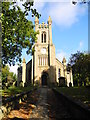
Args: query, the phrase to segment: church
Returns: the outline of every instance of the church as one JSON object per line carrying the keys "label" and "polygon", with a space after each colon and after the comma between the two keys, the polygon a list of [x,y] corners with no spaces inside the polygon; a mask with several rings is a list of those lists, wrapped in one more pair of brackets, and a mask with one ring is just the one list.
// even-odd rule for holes
{"label": "church", "polygon": [[73,82],[72,69],[68,70],[67,69],[66,60],[64,57],[61,63],[56,57],[55,54],[55,47],[52,40],[52,20],[50,16],[46,24],[44,22],[41,24],[39,24],[39,20],[36,16],[35,21],[35,31],[39,31],[39,34],[37,36],[37,42],[33,45],[34,51],[35,49],[33,56],[32,54],[32,58],[27,64],[24,57],[24,60],[23,58],[22,66],[18,68],[18,76],[17,85],[19,85],[21,81],[23,86],[31,84],[37,84],[41,86],[45,85],[56,84],[60,86],[64,85],[67,86],[71,83],[73,87]]}

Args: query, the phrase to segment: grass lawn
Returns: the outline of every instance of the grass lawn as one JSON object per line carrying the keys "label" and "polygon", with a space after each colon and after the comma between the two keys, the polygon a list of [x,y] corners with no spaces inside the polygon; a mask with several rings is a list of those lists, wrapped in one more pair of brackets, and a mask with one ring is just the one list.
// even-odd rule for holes
{"label": "grass lawn", "polygon": [[90,88],[82,87],[70,87],[72,88],[64,87],[58,87],[57,90],[58,91],[64,94],[72,97],[76,100],[78,100],[84,103],[84,104],[88,104],[90,108]]}
{"label": "grass lawn", "polygon": [[34,86],[22,87],[17,87],[13,86],[11,87],[7,88],[9,89],[2,90],[2,97],[6,97],[13,96],[16,94],[20,94],[19,93],[28,91],[34,88]]}

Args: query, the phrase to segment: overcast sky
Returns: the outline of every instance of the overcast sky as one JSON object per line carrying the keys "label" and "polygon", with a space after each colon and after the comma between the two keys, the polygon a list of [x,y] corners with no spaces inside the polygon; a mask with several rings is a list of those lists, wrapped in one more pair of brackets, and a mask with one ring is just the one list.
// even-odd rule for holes
{"label": "overcast sky", "polygon": [[[66,57],[67,62],[68,62],[70,55],[76,52],[78,51],[76,50],[83,51],[88,51],[88,10],[87,5],[73,5],[71,4],[71,0],[39,0],[39,2],[35,2],[34,4],[34,8],[38,9],[37,10],[41,15],[40,20],[39,18],[39,23],[45,22],[46,23],[47,23],[48,17],[51,16],[52,22],[52,39],[55,46],[56,53],[56,57],[61,61],[62,61],[63,57]],[[22,58],[25,57],[27,63],[31,58],[30,55],[26,55],[25,53],[25,49],[24,51],[23,49]],[[35,18],[31,18],[31,12],[27,18],[28,20],[32,20],[34,24],[34,22]],[[13,67],[15,68],[11,67],[11,71],[15,72],[17,68],[17,66]],[[22,9],[23,11],[22,3],[20,2],[18,2],[18,4]],[[42,1],[44,2],[41,2]]]}

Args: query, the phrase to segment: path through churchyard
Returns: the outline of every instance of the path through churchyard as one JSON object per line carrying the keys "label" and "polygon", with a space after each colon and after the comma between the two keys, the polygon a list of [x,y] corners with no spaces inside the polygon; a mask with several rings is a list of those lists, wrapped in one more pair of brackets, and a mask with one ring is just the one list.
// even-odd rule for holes
{"label": "path through churchyard", "polygon": [[19,108],[18,110],[12,110],[9,115],[5,118],[2,120],[12,120],[10,119],[15,120],[19,119],[26,120],[35,120],[33,119],[41,120],[39,119],[46,120],[51,120],[70,119],[72,118],[70,114],[69,114],[67,110],[61,102],[61,101],[57,99],[54,93],[50,88],[46,87],[41,87],[43,88],[40,88],[32,93],[33,94],[29,94],[28,99],[20,103]]}

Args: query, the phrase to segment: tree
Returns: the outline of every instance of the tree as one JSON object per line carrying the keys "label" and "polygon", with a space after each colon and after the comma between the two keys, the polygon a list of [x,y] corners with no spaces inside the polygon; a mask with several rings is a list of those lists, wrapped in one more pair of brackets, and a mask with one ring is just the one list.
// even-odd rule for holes
{"label": "tree", "polygon": [[7,65],[3,67],[2,70],[2,77],[1,75],[2,79],[2,83],[3,87],[5,87],[7,83],[7,87],[8,87],[14,83],[12,82],[16,82],[17,79],[16,74],[15,75],[12,71],[11,73],[8,65]]}
{"label": "tree", "polygon": [[89,70],[90,66],[89,68],[90,64],[90,54],[83,53],[78,51],[77,53],[71,55],[70,60],[68,64],[68,66],[71,66],[72,68],[74,83],[74,85],[78,85],[78,83],[81,87],[83,83],[85,85],[86,85],[87,81],[89,85],[90,79],[90,68]]}
{"label": "tree", "polygon": [[78,0],[72,0],[72,4],[76,5],[76,4],[80,3],[78,4],[90,4],[90,0],[82,0],[76,1]]}
{"label": "tree", "polygon": [[4,66],[6,67],[2,68],[2,85],[5,81],[6,82],[8,81],[6,80],[8,75],[9,75],[9,67],[8,66]]}
{"label": "tree", "polygon": [[7,2],[3,2],[2,5],[2,13],[1,17],[2,23],[2,64],[4,65],[8,63],[9,63],[9,65],[13,64],[14,65],[17,61],[21,62],[22,49],[25,48],[27,49],[27,52],[25,53],[29,54],[32,53],[32,47],[34,43],[35,43],[37,39],[36,35],[39,33],[34,31],[34,26],[32,22],[26,19],[26,15],[27,16],[29,11],[33,12],[32,13],[32,16],[35,16],[40,17],[40,16],[36,10],[37,9],[32,9],[31,7],[33,6],[33,2],[26,2],[22,5],[26,8],[25,9],[24,11],[21,11],[20,7],[18,6],[14,3]]}

